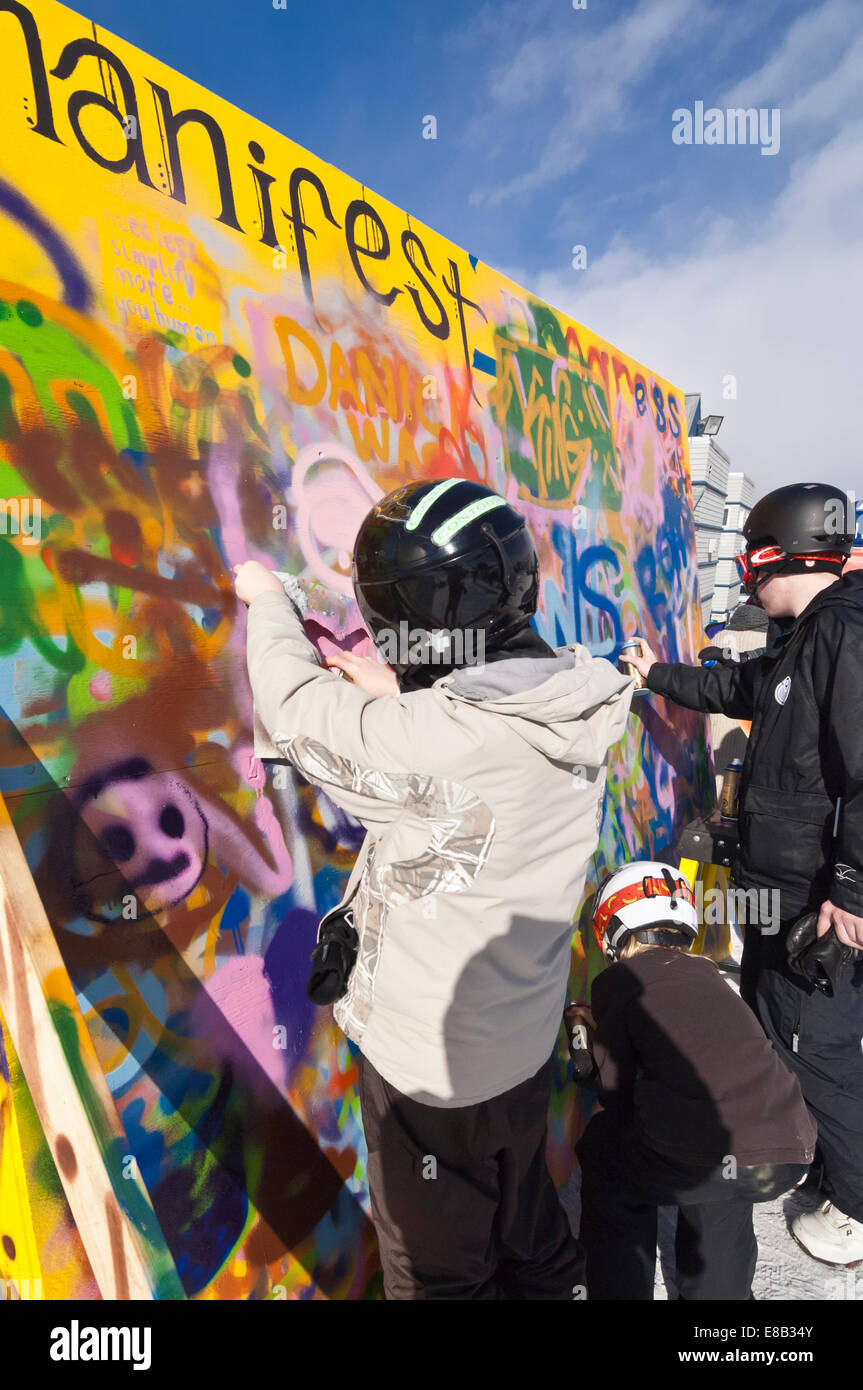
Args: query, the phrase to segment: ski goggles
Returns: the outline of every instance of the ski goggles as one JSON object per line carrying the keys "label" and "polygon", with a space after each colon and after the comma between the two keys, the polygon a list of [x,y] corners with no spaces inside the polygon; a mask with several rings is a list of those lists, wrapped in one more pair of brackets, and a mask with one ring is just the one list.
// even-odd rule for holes
{"label": "ski goggles", "polygon": [[[610,896],[593,914],[593,929],[598,945],[602,949],[606,930],[611,919],[623,908],[646,898],[663,897],[671,898],[680,897],[695,906],[695,899],[693,891],[687,880],[681,876],[676,878],[671,875],[673,887],[663,878],[646,877],[641,880],[626,885]],[[597,902],[604,888],[604,883],[597,892]]]}
{"label": "ski goggles", "polygon": [[[786,553],[782,547],[777,545],[762,546],[754,551],[747,551],[735,557],[735,561],[737,566],[743,588],[750,595],[754,593],[759,577],[755,571],[769,565],[775,564],[787,558]],[[767,578],[765,574],[759,578]]]}
{"label": "ski goggles", "polygon": [[823,552],[815,554],[798,554],[790,555],[780,546],[773,544],[736,556],[735,560],[744,590],[751,595],[755,594],[758,583],[771,576],[762,572],[766,567],[776,565],[786,560],[803,561],[813,564],[817,562],[828,562],[844,565],[848,557],[842,552]]}

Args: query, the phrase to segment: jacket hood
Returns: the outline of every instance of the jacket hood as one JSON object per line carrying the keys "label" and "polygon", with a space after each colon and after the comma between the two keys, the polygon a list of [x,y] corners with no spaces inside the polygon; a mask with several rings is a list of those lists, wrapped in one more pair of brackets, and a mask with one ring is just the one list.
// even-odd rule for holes
{"label": "jacket hood", "polygon": [[595,658],[582,645],[575,644],[556,650],[552,656],[498,661],[487,665],[462,668],[434,685],[451,699],[467,702],[506,719],[514,731],[532,747],[554,761],[598,767],[604,763],[609,745],[623,736],[635,683],[604,658]]}
{"label": "jacket hood", "polygon": [[863,570],[852,570],[841,577],[837,583],[828,587],[821,596],[821,605],[827,605],[841,603],[851,603],[857,606],[863,607]]}
{"label": "jacket hood", "polygon": [[[531,624],[527,624],[506,638],[494,637],[485,639],[484,665],[507,660],[520,659],[554,658],[555,652],[539,635]],[[430,688],[446,676],[465,669],[463,663],[452,665],[426,664],[412,664],[398,676],[400,691],[411,691]],[[469,669],[476,669],[473,663]]]}
{"label": "jacket hood", "polygon": [[863,569],[844,573],[840,578],[817,595],[803,612],[798,620],[806,618],[825,607],[840,605],[850,605],[863,608]]}

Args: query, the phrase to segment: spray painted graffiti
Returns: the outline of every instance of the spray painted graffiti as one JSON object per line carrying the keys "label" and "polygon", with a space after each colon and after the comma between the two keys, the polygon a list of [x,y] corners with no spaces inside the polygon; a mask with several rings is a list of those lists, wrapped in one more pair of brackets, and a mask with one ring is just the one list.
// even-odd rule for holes
{"label": "spray painted graffiti", "polygon": [[[495,486],[524,510],[540,551],[543,579],[539,628],[552,643],[580,641],[609,659],[636,628],[671,659],[693,659],[701,637],[681,393],[447,242],[270,130],[50,0],[37,10],[4,0],[0,223],[10,249],[0,290],[0,497],[38,503],[42,534],[0,533],[0,716],[2,787],[124,1125],[127,1153],[145,1185],[189,1298],[374,1298],[379,1288],[353,1054],[327,1012],[312,1009],[303,988],[318,917],[337,901],[361,840],[359,828],[297,774],[253,759],[243,624],[229,580],[233,564],[252,558],[302,577],[312,601],[306,629],[321,651],[370,648],[349,584],[352,540],[371,503],[407,478],[457,473]],[[611,765],[596,872],[619,858],[666,847],[708,789],[703,721],[643,703]],[[94,1297],[93,1279],[43,1163],[28,1172],[35,1206],[58,1214],[45,1242],[69,1248],[53,1296]],[[554,1154],[562,1174],[577,1113],[562,1088],[555,1100]],[[576,937],[574,972],[589,968]],[[138,136],[119,138],[128,116]]]}

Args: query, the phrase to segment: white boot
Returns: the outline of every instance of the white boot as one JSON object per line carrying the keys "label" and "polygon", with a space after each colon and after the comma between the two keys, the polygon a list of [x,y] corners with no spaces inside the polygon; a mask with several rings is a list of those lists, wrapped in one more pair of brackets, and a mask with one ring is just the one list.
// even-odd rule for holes
{"label": "white boot", "polygon": [[863,1260],[863,1223],[843,1214],[829,1199],[814,1211],[798,1215],[791,1224],[792,1234],[805,1251],[815,1259],[834,1265],[850,1265]]}

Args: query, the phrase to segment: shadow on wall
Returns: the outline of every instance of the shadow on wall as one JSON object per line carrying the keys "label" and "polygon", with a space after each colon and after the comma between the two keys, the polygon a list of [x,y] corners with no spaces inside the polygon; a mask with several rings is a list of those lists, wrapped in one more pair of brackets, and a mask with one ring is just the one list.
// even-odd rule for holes
{"label": "shadow on wall", "polygon": [[[343,1177],[307,1130],[249,1041],[249,1029],[238,1032],[208,988],[187,965],[180,948],[160,923],[183,884],[220,871],[208,864],[208,818],[187,787],[142,761],[123,763],[110,786],[115,819],[84,813],[97,788],[85,782],[72,797],[51,783],[44,766],[36,764],[42,790],[28,795],[27,819],[47,801],[42,859],[31,868],[75,992],[95,1010],[103,1039],[112,1038],[130,1054],[144,1089],[119,1103],[126,1134],[187,1295],[199,1293],[215,1277],[246,1228],[253,1206],[258,1218],[246,1241],[246,1257],[261,1265],[260,1298],[270,1293],[264,1268],[290,1251],[324,1294],[339,1298],[363,1269],[367,1289],[379,1268],[373,1225],[345,1187]],[[291,1011],[291,1030],[308,1028],[311,1007],[300,992],[300,969],[290,976],[284,968],[287,934],[294,962],[310,954],[317,922],[315,914],[288,911],[262,962],[264,976],[279,980],[270,997],[274,1018]],[[110,917],[103,907],[120,899],[136,905],[134,915]],[[0,711],[5,743],[24,744],[12,722]],[[130,867],[129,877],[111,858],[118,852]],[[154,999],[165,1002],[160,1016],[154,1016]],[[119,843],[124,828],[131,842]]]}

